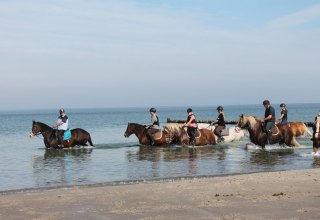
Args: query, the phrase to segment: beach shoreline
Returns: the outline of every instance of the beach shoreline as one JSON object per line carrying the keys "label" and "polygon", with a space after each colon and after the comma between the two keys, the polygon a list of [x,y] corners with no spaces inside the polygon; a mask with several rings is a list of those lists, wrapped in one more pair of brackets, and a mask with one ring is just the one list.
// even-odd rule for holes
{"label": "beach shoreline", "polygon": [[320,169],[281,171],[212,177],[205,177],[185,178],[161,181],[141,182],[130,184],[123,184],[113,185],[109,184],[67,187],[47,189],[32,189],[28,190],[3,192],[1,196],[0,219],[320,219]]}

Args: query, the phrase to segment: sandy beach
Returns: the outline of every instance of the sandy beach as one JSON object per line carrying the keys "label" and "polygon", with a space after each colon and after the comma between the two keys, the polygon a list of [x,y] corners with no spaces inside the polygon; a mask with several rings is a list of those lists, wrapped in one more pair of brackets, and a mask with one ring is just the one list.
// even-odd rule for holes
{"label": "sandy beach", "polygon": [[320,219],[320,169],[305,170],[272,172],[209,178],[200,178],[151,182],[126,185],[116,185],[69,187],[54,189],[42,189],[17,192],[1,192],[0,209],[0,219],[134,219],[252,219]]}

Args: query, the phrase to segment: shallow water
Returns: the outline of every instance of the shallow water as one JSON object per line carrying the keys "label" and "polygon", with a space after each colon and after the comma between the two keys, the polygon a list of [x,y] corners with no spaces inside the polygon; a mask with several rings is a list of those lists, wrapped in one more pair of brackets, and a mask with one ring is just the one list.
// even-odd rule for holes
{"label": "shallow water", "polygon": [[[271,146],[262,151],[259,147],[247,145],[248,139],[235,143],[193,148],[176,146],[164,147],[151,147],[139,146],[135,135],[127,139],[123,136],[128,122],[133,122],[145,124],[150,121],[148,109],[140,108],[124,108],[120,109],[70,109],[67,113],[70,119],[70,128],[80,127],[90,132],[95,148],[79,148],[59,150],[44,148],[43,139],[40,137],[29,139],[28,134],[31,128],[32,120],[40,121],[52,125],[56,122],[57,114],[55,110],[0,112],[0,118],[2,122],[0,126],[1,150],[0,170],[1,174],[0,191],[29,188],[67,186],[110,182],[118,181],[147,180],[191,176],[209,176],[256,172],[313,168],[320,168],[320,157],[312,155],[312,144],[309,138],[299,138],[298,142],[303,145],[298,148],[286,148],[279,146]],[[296,121],[313,121],[315,115],[318,111],[320,104],[301,104],[289,106],[289,119]],[[262,117],[264,113],[262,106],[249,105],[247,106],[225,106],[225,112],[229,120],[237,120],[240,113]],[[157,109],[163,126],[168,116],[177,119],[186,119],[185,107],[164,107]],[[217,115],[213,108],[207,107],[193,108],[199,119],[214,119]],[[301,108],[305,109],[302,116]],[[278,114],[280,110],[276,108]]]}

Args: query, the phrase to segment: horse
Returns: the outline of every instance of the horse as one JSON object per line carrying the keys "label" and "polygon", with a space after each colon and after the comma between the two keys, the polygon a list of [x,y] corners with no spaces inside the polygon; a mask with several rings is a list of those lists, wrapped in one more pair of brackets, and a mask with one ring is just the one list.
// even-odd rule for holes
{"label": "horse", "polygon": [[[177,144],[180,145],[188,145],[189,143],[189,137],[187,133],[187,132],[183,126],[184,125],[173,125],[173,126],[169,124],[163,127],[170,133],[173,133]],[[204,128],[202,129],[198,129],[196,133],[195,142],[194,146],[214,145],[216,145],[216,139],[214,135],[210,130]]]}
{"label": "horse", "polygon": [[[138,139],[140,144],[144,145],[148,145],[150,144],[146,134],[147,134],[147,130],[145,126],[140,124],[134,123],[128,123],[127,128],[124,134],[124,137],[128,138],[129,137],[133,134],[135,134]],[[170,135],[166,130],[159,130],[159,131],[153,134],[152,137],[154,141],[154,146],[159,146],[164,145],[171,144],[173,140],[173,134]]]}
{"label": "horse", "polygon": [[302,136],[306,136],[307,133],[311,138],[312,136],[312,134],[305,124],[302,122],[289,122],[288,125],[291,129],[293,133],[294,136],[297,137]]}
{"label": "horse", "polygon": [[58,145],[58,139],[56,135],[56,130],[49,126],[44,123],[40,122],[33,121],[32,128],[32,129],[29,135],[30,137],[31,138],[38,135],[42,135],[44,139],[44,143],[47,149],[48,148],[69,148],[75,146],[88,146],[88,144],[93,147],[93,144],[89,133],[83,129],[79,128],[73,129],[71,131],[71,138],[68,140],[63,141],[63,145]]}
{"label": "horse", "polygon": [[[228,128],[225,129],[228,129],[228,135],[223,135],[224,139],[223,143],[224,142],[227,143],[237,141],[239,141],[246,136],[249,136],[248,131],[245,129],[238,129],[238,127],[232,127]],[[216,142],[218,142],[218,138],[213,132],[215,128],[216,127],[206,123],[198,123],[198,128],[201,129],[207,129],[211,131],[213,133],[216,140]],[[180,127],[183,127],[183,124],[174,123],[170,123],[165,126],[167,129],[168,130],[173,133],[180,129]]]}
{"label": "horse", "polygon": [[283,125],[277,124],[273,126],[270,130],[270,132],[269,139],[267,135],[263,130],[263,129],[261,121],[255,116],[245,116],[242,114],[239,119],[237,126],[243,129],[245,128],[248,129],[251,142],[264,148],[269,140],[269,144],[274,144],[278,143],[281,144],[285,144],[288,146],[300,146],[300,145],[296,140],[291,129],[288,125]]}

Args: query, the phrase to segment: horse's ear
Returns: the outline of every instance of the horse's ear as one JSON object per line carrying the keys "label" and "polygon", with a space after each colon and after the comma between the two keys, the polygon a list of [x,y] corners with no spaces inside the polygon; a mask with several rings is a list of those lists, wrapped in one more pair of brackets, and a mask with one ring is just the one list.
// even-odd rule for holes
{"label": "horse's ear", "polygon": [[34,126],[35,122],[33,119],[33,124]]}
{"label": "horse's ear", "polygon": [[238,116],[242,118],[243,118],[244,115],[242,114],[240,115]]}

